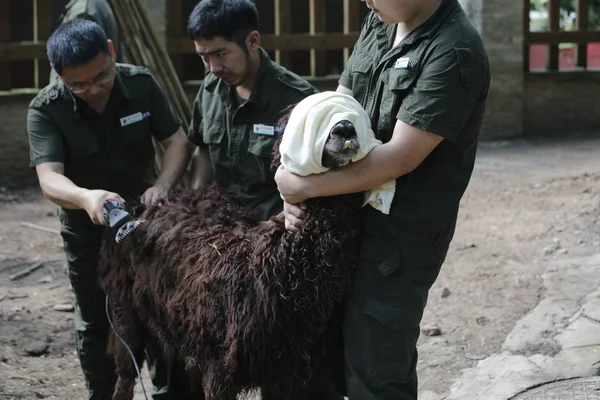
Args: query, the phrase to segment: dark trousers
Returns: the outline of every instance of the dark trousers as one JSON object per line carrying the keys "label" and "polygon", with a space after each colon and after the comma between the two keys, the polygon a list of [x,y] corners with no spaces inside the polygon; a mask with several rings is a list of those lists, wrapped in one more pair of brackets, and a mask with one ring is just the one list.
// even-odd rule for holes
{"label": "dark trousers", "polygon": [[418,393],[418,382],[416,370],[418,355],[416,346],[420,331],[419,327],[429,290],[439,274],[440,265],[421,265],[415,257],[404,258],[398,253],[382,259],[375,250],[374,257],[364,256],[356,270],[350,295],[346,303],[344,320],[345,378],[346,394],[350,400],[416,400]]}
{"label": "dark trousers", "polygon": [[[98,282],[97,275],[97,268],[101,237],[101,230],[88,228],[76,229],[63,225],[62,234],[64,241],[69,277],[76,301],[75,312],[76,348],[88,391],[88,400],[111,400],[116,381],[115,363],[112,356],[107,353],[107,347],[110,327],[105,310],[105,301],[106,297]],[[152,381],[152,385],[144,381],[148,395],[152,394],[154,400],[163,400],[175,398],[169,394],[169,381],[174,379],[173,370],[160,356],[160,347],[153,342],[145,343],[147,364]]]}

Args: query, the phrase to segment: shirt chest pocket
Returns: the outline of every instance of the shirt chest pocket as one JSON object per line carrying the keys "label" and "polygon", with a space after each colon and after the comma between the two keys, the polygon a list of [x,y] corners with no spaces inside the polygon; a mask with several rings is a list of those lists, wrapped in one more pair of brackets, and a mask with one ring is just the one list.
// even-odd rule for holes
{"label": "shirt chest pocket", "polygon": [[225,128],[216,125],[204,123],[202,127],[202,138],[203,142],[207,145],[217,145],[221,143],[223,139],[225,131]]}
{"label": "shirt chest pocket", "polygon": [[365,101],[367,97],[367,93],[369,88],[369,83],[373,67],[372,62],[370,57],[366,55],[358,56],[353,66],[352,73],[352,91],[353,95],[361,104],[365,105]]}
{"label": "shirt chest pocket", "polygon": [[404,100],[416,82],[418,75],[415,71],[407,69],[399,69],[391,68],[382,72],[380,79],[385,87],[380,104],[380,111],[378,125],[378,130],[382,130],[390,133],[390,138]]}
{"label": "shirt chest pocket", "polygon": [[146,147],[151,145],[152,133],[152,126],[150,116],[134,122],[129,123],[122,118],[120,120],[118,124],[120,132],[120,136],[126,146],[133,149],[141,147]]}
{"label": "shirt chest pocket", "polygon": [[250,133],[248,145],[248,154],[245,161],[245,165],[247,166],[247,171],[251,172],[252,179],[258,179],[260,176],[262,183],[272,179],[272,176],[275,171],[271,169],[273,157],[274,146],[277,136],[254,133]]}
{"label": "shirt chest pocket", "polygon": [[223,147],[222,143],[224,140],[225,132],[225,128],[219,126],[204,124],[202,132],[202,140],[208,148],[211,161],[214,166],[225,161],[224,159],[228,155],[222,151]]}
{"label": "shirt chest pocket", "polygon": [[98,135],[92,130],[92,126],[84,122],[76,123],[63,127],[64,137],[68,150],[68,155],[70,160],[79,164],[98,155],[100,147]]}
{"label": "shirt chest pocket", "polygon": [[267,158],[271,161],[273,149],[275,142],[275,136],[273,135],[261,134],[252,132],[249,137],[248,152],[256,156],[261,157]]}

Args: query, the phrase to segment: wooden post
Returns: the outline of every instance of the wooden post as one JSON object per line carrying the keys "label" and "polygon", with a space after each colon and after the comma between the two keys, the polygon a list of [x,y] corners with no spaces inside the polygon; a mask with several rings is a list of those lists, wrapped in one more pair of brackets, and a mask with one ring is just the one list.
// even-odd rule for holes
{"label": "wooden post", "polygon": [[[550,31],[555,32],[560,31],[560,0],[548,0],[549,25]],[[559,68],[559,44],[550,44],[549,47],[547,67],[549,71],[557,71]]]}
{"label": "wooden post", "polygon": [[[326,29],[326,2],[323,0],[309,0],[310,28],[310,34],[321,33],[325,33]],[[326,67],[326,57],[324,51],[318,51],[314,49],[311,49],[310,54],[310,66],[311,76],[323,76],[327,74]]]}
{"label": "wooden post", "polygon": [[[277,36],[284,33],[287,34],[291,33],[291,16],[292,12],[291,7],[291,0],[274,0],[275,16],[275,27],[274,32]],[[291,69],[291,53],[288,51],[277,49],[275,51],[275,61],[279,64]]]}
{"label": "wooden post", "polygon": [[[348,34],[348,33],[357,32],[360,30],[360,22],[359,9],[360,3],[356,1],[352,0],[343,0],[344,11],[343,33]],[[344,48],[344,68],[346,65],[351,53],[352,48]]]}
{"label": "wooden post", "polygon": [[[11,28],[10,11],[10,2],[5,0],[0,2],[0,42],[8,42],[11,40],[10,33]],[[0,62],[0,90],[11,90],[11,66],[10,62]]]}
{"label": "wooden post", "polygon": [[529,72],[530,68],[530,45],[529,41],[530,33],[530,20],[531,0],[524,0],[523,17],[523,68],[524,72]]}
{"label": "wooden post", "polygon": [[[577,15],[576,20],[576,29],[579,31],[587,31],[589,23],[589,4],[588,0],[577,0],[576,7],[576,11]],[[580,68],[587,69],[587,51],[588,43],[578,44],[576,55],[576,66]]]}
{"label": "wooden post", "polygon": [[[52,20],[53,2],[46,0],[35,0],[36,4],[35,6],[34,37],[34,41],[47,41],[51,34],[52,24]],[[36,88],[43,88],[49,83],[50,67],[49,62],[46,60],[35,59],[37,77],[36,78]]]}
{"label": "wooden post", "polygon": [[[186,35],[185,27],[183,23],[184,19],[183,14],[183,0],[167,0],[167,25],[166,29],[167,33],[167,37],[174,37],[178,38],[182,35]],[[180,55],[170,55],[171,59],[176,72],[180,80],[182,80],[183,68],[183,57]],[[191,46],[194,45],[190,43]]]}

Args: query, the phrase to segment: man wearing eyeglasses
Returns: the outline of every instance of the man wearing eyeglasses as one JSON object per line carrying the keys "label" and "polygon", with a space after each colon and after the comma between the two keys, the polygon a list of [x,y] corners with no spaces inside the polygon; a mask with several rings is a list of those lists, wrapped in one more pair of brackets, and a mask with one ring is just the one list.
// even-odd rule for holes
{"label": "man wearing eyeglasses", "polygon": [[[68,0],[60,0],[64,6],[56,22],[53,23],[53,30],[60,25],[76,19],[86,19],[97,23],[105,32],[107,36],[113,43],[115,49],[116,59],[117,62],[122,62],[121,56],[122,54],[120,46],[120,36],[116,17],[114,13],[109,0]],[[55,71],[51,69],[50,82],[58,77]]]}
{"label": "man wearing eyeglasses", "polygon": [[[43,89],[29,105],[27,125],[30,147],[31,167],[35,167],[41,188],[46,198],[58,205],[69,275],[76,301],[75,322],[78,354],[89,392],[89,399],[111,400],[116,378],[114,361],[106,352],[109,325],[105,312],[105,295],[97,282],[96,270],[104,222],[102,214],[105,201],[138,198],[146,204],[159,202],[179,180],[190,158],[191,148],[181,126],[181,121],[154,78],[146,68],[115,63],[114,46],[97,23],[83,19],[78,19],[59,26],[48,41],[47,50],[50,62],[60,78]],[[166,366],[151,355],[158,353],[150,343],[147,347],[150,373],[156,388],[153,399],[167,399]],[[157,178],[154,169],[153,135],[165,148],[162,170]]]}

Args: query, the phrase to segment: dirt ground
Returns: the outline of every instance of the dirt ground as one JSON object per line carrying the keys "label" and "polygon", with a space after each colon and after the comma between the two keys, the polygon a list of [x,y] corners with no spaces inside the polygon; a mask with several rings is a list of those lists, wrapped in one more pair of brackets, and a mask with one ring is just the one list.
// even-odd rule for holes
{"label": "dirt ground", "polygon": [[[589,255],[600,251],[600,139],[573,139],[562,142],[512,142],[481,145],[472,181],[463,200],[456,235],[442,272],[431,293],[423,324],[424,328],[438,327],[442,334],[437,336],[422,335],[420,341],[420,389],[447,395],[453,381],[463,368],[472,366],[480,359],[497,352],[517,320],[536,305],[543,293],[540,277],[541,266],[550,259]],[[55,305],[72,305],[73,301],[64,267],[65,263],[60,235],[31,228],[21,223],[26,222],[57,230],[59,226],[55,207],[41,196],[37,187],[15,191],[4,188],[0,193],[0,399],[85,399],[85,388],[74,349],[73,312],[55,310]],[[44,261],[43,267],[20,279],[10,280],[13,276],[37,262]],[[532,352],[549,353],[555,349],[531,349]],[[27,351],[42,353],[36,356],[28,355]]]}

